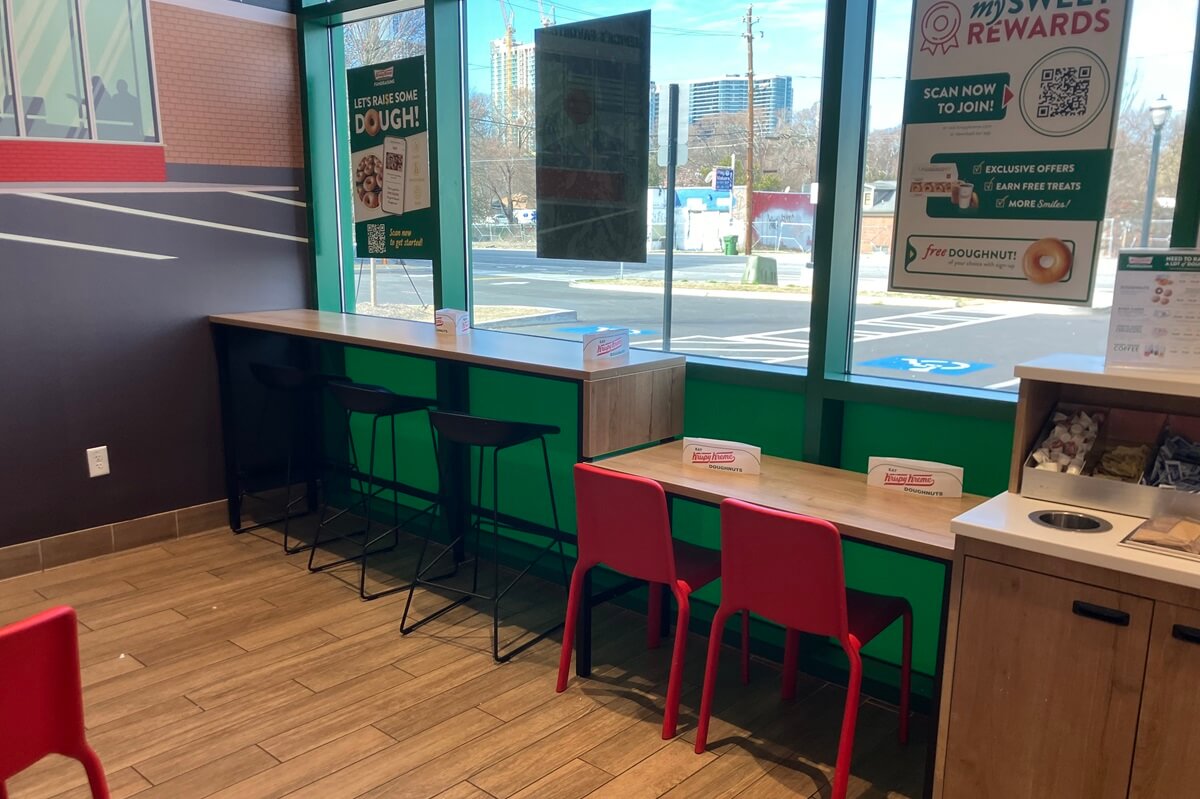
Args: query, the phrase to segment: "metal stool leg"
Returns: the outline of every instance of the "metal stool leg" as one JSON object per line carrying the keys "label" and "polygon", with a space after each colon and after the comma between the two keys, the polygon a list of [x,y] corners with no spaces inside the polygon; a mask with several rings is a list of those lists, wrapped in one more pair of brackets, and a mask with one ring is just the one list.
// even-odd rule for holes
{"label": "metal stool leg", "polygon": [[[399,544],[399,515],[397,499],[394,490],[392,499],[393,511],[393,527],[374,537],[370,535],[371,518],[370,507],[371,502],[383,489],[376,489],[373,483],[379,416],[373,418],[368,487],[369,493],[364,497],[366,524],[362,545],[359,587],[360,598],[366,602],[402,591],[409,590],[411,583],[375,592],[367,592],[365,587],[369,556],[394,550]],[[395,414],[390,417],[393,482],[397,481],[395,442]],[[371,551],[370,546],[386,537],[390,532],[393,536],[393,542],[389,548]]]}

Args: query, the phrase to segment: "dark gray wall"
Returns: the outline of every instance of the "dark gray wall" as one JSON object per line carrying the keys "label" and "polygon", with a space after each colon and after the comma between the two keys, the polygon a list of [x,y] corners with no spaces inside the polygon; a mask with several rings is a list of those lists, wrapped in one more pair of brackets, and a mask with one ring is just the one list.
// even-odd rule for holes
{"label": "dark gray wall", "polygon": [[[307,306],[309,298],[307,244],[98,208],[69,205],[33,196],[0,194],[0,233],[173,256],[174,260],[148,260],[131,256],[0,239],[0,546],[128,519],[221,498],[224,494],[215,363],[206,317],[211,313]],[[225,193],[70,194],[83,201],[295,236],[305,236],[303,207]],[[170,180],[303,185],[294,169],[169,167]],[[108,445],[112,475],[89,479],[85,448]],[[274,196],[300,199],[296,193]]]}

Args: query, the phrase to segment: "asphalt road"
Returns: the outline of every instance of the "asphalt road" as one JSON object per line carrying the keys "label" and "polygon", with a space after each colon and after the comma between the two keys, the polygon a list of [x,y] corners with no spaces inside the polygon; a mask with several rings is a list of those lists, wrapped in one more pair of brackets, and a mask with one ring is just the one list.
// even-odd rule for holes
{"label": "asphalt road", "polygon": [[[869,296],[857,306],[852,360],[854,373],[948,384],[1016,390],[1011,368],[1016,363],[1053,352],[1102,353],[1107,332],[1108,309],[1071,309],[1022,303],[994,303],[952,307],[932,302],[926,305],[879,304],[881,297]],[[614,264],[601,262],[542,260],[529,251],[478,249],[473,252],[474,302],[478,305],[521,305],[575,311],[576,321],[557,321],[511,328],[533,334],[575,339],[596,326],[626,326],[635,331],[632,340],[638,346],[661,347],[664,334],[662,294],[573,287],[574,281],[620,276],[662,279],[662,254],[653,254],[648,264]],[[804,367],[807,363],[810,303],[802,295],[783,298],[691,296],[676,290],[673,299],[671,339],[673,351]],[[377,299],[383,303],[432,302],[431,270],[427,264],[407,264],[408,275],[398,266],[377,267]],[[676,289],[686,280],[740,281],[745,258],[703,254],[675,254]],[[780,259],[780,282],[808,284],[811,273],[801,257]],[[871,264],[863,284],[877,285],[879,267]],[[365,302],[368,295],[365,273],[359,282],[358,298]]]}

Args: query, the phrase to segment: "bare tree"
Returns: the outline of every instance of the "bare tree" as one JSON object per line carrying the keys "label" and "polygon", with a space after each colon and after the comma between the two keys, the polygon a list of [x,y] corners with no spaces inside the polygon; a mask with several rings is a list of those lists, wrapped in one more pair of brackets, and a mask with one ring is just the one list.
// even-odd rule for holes
{"label": "bare tree", "polygon": [[900,153],[901,127],[898,125],[893,127],[871,130],[868,134],[865,153],[864,174],[864,181],[869,183],[884,180],[898,180]]}
{"label": "bare tree", "polygon": [[469,105],[472,208],[477,217],[490,216],[490,209],[498,207],[505,216],[509,224],[515,224],[515,211],[518,201],[535,195],[533,97],[527,91],[514,95],[511,106],[506,113],[498,113],[489,96],[478,93],[471,95]]}
{"label": "bare tree", "polygon": [[394,14],[366,19],[343,26],[346,67],[356,67],[425,54],[425,19],[423,10],[411,10]]}

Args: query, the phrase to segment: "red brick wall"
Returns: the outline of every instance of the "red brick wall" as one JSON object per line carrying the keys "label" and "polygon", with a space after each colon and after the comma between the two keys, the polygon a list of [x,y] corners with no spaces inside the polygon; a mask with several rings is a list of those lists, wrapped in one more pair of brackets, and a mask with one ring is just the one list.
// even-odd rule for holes
{"label": "red brick wall", "polygon": [[157,2],[150,5],[158,91],[167,161],[171,163],[287,167],[303,167],[296,30]]}
{"label": "red brick wall", "polygon": [[31,139],[0,140],[0,182],[92,181],[109,182],[143,182],[164,181],[166,177],[163,149],[155,145],[103,143],[97,142],[71,142]]}
{"label": "red brick wall", "polygon": [[864,215],[861,221],[860,234],[860,253],[869,254],[879,247],[892,247],[894,216],[890,215]]}

